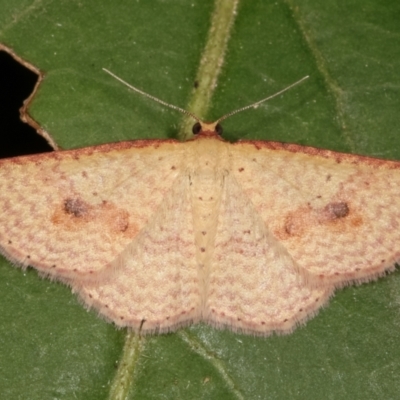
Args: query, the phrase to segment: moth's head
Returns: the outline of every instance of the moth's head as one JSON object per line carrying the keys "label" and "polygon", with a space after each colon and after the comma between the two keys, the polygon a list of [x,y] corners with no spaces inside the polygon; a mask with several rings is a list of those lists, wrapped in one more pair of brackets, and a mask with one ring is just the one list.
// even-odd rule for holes
{"label": "moth's head", "polygon": [[128,87],[136,92],[149,98],[165,106],[178,111],[189,116],[197,121],[192,127],[192,131],[196,138],[207,137],[213,137],[221,139],[222,129],[220,122],[233,115],[251,108],[255,108],[260,104],[279,95],[308,78],[308,76],[306,76],[276,93],[256,102],[230,112],[221,117],[217,121],[210,123],[201,121],[198,117],[191,112],[174,105],[168,103],[133,86],[129,84],[108,70],[103,67],[103,70]]}
{"label": "moth's head", "polygon": [[220,126],[219,121],[213,122],[211,123],[198,120],[193,126],[192,128],[192,132],[195,136],[196,138],[201,137],[216,137],[220,138],[222,134],[223,130],[221,124]]}

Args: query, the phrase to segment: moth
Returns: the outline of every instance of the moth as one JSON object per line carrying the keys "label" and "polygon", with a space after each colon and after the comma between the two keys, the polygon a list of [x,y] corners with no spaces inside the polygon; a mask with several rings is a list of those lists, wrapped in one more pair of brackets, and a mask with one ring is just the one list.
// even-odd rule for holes
{"label": "moth", "polygon": [[[224,116],[214,123],[205,123],[195,116],[194,139],[184,142],[173,140],[136,140],[64,151],[0,160],[0,250],[11,262],[24,268],[32,266],[42,275],[68,284],[87,307],[96,309],[101,316],[121,327],[126,326],[143,334],[168,332],[189,324],[203,321],[217,327],[258,335],[288,333],[314,315],[341,286],[373,280],[394,269],[399,257],[400,229],[400,163],[290,144],[261,141],[225,142],[220,134],[220,122],[228,116],[258,104],[282,92]],[[144,93],[155,100],[191,115],[185,111]],[[127,84],[133,90],[143,92]]]}

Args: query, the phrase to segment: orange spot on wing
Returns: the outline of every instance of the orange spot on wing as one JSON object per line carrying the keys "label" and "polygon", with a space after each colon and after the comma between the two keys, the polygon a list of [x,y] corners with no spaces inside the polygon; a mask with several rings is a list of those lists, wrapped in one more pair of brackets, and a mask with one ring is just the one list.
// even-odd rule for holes
{"label": "orange spot on wing", "polygon": [[79,197],[68,197],[59,205],[55,209],[51,217],[51,222],[56,225],[61,229],[68,231],[74,231],[86,229],[88,225],[98,225],[98,229],[105,230],[110,234],[119,235],[123,235],[129,237],[134,237],[138,233],[138,229],[130,219],[130,215],[127,210],[118,207],[113,203],[104,201],[101,203],[93,205],[85,201]]}
{"label": "orange spot on wing", "polygon": [[343,233],[359,227],[363,224],[362,216],[355,210],[350,207],[348,202],[340,201],[328,203],[325,207],[316,209],[309,206],[302,206],[295,210],[288,213],[283,217],[283,221],[274,232],[275,235],[278,239],[285,240],[297,237],[299,238],[317,230],[325,230],[331,233]]}

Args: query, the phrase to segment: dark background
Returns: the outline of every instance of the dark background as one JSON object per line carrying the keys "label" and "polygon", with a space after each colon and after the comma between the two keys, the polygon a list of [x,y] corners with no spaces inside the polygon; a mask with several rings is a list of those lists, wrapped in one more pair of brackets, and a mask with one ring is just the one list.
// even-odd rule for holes
{"label": "dark background", "polygon": [[19,115],[19,110],[22,105],[24,100],[31,94],[38,79],[37,75],[19,63],[5,51],[0,51],[0,158],[11,157],[19,155],[38,153],[52,150],[44,138],[37,134],[35,130],[27,124],[22,122]]}

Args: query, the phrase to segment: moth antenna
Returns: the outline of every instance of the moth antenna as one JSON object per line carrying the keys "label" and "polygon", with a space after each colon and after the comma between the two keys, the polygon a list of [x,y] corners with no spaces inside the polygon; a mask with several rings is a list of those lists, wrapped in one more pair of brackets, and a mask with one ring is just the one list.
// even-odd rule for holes
{"label": "moth antenna", "polygon": [[309,76],[307,75],[290,85],[274,94],[267,97],[252,104],[243,107],[232,111],[219,118],[215,123],[219,123],[229,117],[233,115],[246,110],[250,108],[254,108],[258,106],[258,105],[275,97],[287,91],[297,85],[301,83],[305,80],[309,78]]}
{"label": "moth antenna", "polygon": [[153,100],[154,101],[159,103],[165,106],[178,111],[191,117],[195,120],[200,123],[202,123],[202,121],[196,116],[190,112],[186,110],[172,104],[170,104],[160,99],[141,90],[128,83],[110,71],[105,68],[102,68],[103,70],[104,71],[123,84],[134,91]]}

